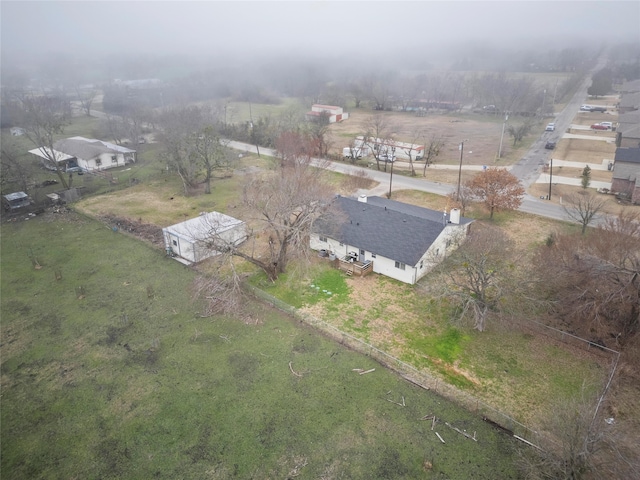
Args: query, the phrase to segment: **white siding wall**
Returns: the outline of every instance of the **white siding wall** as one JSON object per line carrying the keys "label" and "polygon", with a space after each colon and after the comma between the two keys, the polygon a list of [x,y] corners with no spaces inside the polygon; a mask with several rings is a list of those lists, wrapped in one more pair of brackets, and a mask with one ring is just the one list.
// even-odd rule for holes
{"label": "white siding wall", "polygon": [[[165,238],[165,245],[171,248],[175,254],[191,262],[198,262],[208,258],[220,254],[210,249],[202,242],[188,239],[181,235],[177,235],[166,228],[162,230]],[[242,223],[236,227],[222,233],[221,237],[227,241],[235,244],[239,244],[247,238],[246,224]]]}
{"label": "white siding wall", "polygon": [[193,243],[181,237],[176,235],[165,229],[163,230],[165,237],[165,244],[169,246],[175,254],[191,262],[195,262],[195,254],[194,247]]}
{"label": "white siding wall", "polygon": [[[449,224],[424,254],[416,265],[405,265],[403,269],[396,267],[396,261],[379,255],[374,252],[365,251],[364,261],[373,260],[373,272],[407,283],[413,284],[429,272],[434,266],[442,261],[449,254],[459,246],[461,238],[465,237],[468,225],[459,225]],[[336,240],[329,238],[322,242],[317,234],[311,234],[310,239],[310,247],[314,250],[326,249],[333,252],[339,257],[343,257],[350,251],[360,252],[358,247],[351,245],[341,245]],[[376,254],[375,259],[372,254]]]}
{"label": "white siding wall", "polygon": [[[125,166],[126,162],[124,154],[120,153],[116,154],[108,153],[103,153],[98,157],[100,160],[100,166],[96,160],[97,159],[92,159],[88,160],[78,159],[78,165],[84,169],[91,170],[103,170],[111,168],[120,167]],[[115,164],[112,159],[113,155],[117,158]]]}

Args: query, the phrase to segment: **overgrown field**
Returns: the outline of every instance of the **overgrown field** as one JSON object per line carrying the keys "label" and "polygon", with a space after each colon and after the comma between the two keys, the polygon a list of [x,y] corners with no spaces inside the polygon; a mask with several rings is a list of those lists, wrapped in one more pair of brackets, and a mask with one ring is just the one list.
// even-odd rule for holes
{"label": "overgrown field", "polygon": [[[397,377],[369,358],[346,349],[261,304],[251,305],[251,321],[246,324],[230,318],[199,318],[199,304],[191,300],[188,290],[195,273],[141,242],[80,215],[69,213],[47,215],[1,226],[2,257],[1,432],[2,455],[0,477],[15,479],[50,478],[258,478],[401,478],[500,479],[518,478],[513,466],[512,440],[471,414]],[[446,426],[444,422],[476,436],[477,443]],[[433,414],[438,418],[433,431],[431,420],[420,420]]]}

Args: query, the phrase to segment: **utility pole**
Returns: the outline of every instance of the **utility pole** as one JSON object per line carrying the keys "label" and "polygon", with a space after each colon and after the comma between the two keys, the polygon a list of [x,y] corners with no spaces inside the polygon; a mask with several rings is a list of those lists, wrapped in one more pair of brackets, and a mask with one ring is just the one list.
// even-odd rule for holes
{"label": "utility pole", "polygon": [[392,147],[391,150],[392,152],[391,159],[390,182],[388,198],[391,199],[392,185],[393,169],[393,165],[395,161],[395,147]]}
{"label": "utility pole", "polygon": [[508,121],[509,116],[510,115],[506,114],[505,117],[503,124],[499,147],[498,158],[499,160],[501,157],[501,152],[503,143],[503,139],[506,125],[507,120]]}
{"label": "utility pole", "polygon": [[552,180],[552,173],[553,163],[553,159],[551,156],[550,161],[550,170],[549,189],[548,200],[551,200],[551,196]]}
{"label": "utility pole", "polygon": [[463,154],[464,144],[466,140],[464,140],[459,144],[460,156],[459,174],[458,179],[457,190],[456,201],[460,200],[459,199],[460,190],[461,186],[461,172],[462,168]]}

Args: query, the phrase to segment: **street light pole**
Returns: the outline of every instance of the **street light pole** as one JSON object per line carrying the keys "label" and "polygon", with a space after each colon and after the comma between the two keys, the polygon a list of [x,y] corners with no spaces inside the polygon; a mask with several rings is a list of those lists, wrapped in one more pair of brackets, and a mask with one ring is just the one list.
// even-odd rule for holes
{"label": "street light pole", "polygon": [[459,174],[458,179],[457,190],[456,201],[460,200],[459,199],[460,190],[461,186],[461,176],[462,164],[463,156],[464,142],[467,140],[463,140],[459,145],[460,155]]}

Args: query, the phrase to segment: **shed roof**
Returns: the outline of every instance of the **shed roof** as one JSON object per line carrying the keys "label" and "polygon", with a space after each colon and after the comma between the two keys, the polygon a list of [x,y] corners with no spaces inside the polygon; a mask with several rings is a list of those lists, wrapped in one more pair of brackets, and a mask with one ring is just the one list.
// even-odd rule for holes
{"label": "shed roof", "polygon": [[[347,220],[339,227],[336,240],[411,266],[415,266],[445,228],[450,226],[444,213],[379,197],[368,197],[366,203],[352,198],[338,196],[335,200],[339,208],[346,214]],[[321,233],[333,231],[328,224],[318,224],[315,233]],[[471,223],[471,219],[461,217],[460,224]]]}
{"label": "shed roof", "polygon": [[28,199],[28,195],[24,192],[20,191],[18,192],[14,192],[3,196],[8,201],[12,201],[24,199]]}
{"label": "shed roof", "polygon": [[228,215],[218,212],[209,212],[177,224],[172,225],[163,229],[188,241],[193,242],[206,239],[232,229],[240,225],[244,224],[244,222]]}

